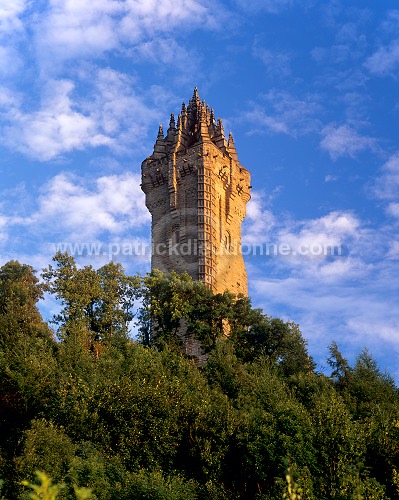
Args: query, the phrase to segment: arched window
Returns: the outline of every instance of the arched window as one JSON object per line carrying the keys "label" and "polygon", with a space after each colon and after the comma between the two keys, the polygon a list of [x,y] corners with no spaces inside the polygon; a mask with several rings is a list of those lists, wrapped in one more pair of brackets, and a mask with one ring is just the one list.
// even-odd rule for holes
{"label": "arched window", "polygon": [[179,226],[173,226],[172,233],[173,244],[174,243],[179,243],[180,241],[180,233]]}
{"label": "arched window", "polygon": [[230,251],[231,247],[231,235],[229,231],[226,231],[225,238],[225,249],[228,251]]}

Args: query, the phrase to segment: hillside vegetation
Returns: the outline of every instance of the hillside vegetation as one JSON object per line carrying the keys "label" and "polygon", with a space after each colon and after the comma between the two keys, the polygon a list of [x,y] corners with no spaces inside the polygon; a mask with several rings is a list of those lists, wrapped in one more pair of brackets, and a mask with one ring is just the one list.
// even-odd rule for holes
{"label": "hillside vegetation", "polygon": [[[152,273],[146,276],[126,276],[121,266],[112,262],[95,271],[90,265],[80,269],[69,255],[57,254],[52,265],[43,271],[41,283],[30,266],[11,261],[0,268],[0,474],[3,498],[43,498],[142,499],[335,499],[399,499],[399,392],[390,376],[381,372],[369,352],[361,352],[351,367],[333,342],[330,347],[331,376],[318,373],[297,325],[273,318],[252,307],[249,298],[236,298],[229,293],[215,295],[186,275]],[[200,340],[209,359],[200,367],[184,354],[177,335],[183,316],[186,328]],[[36,305],[46,292],[58,300],[61,308],[50,324],[44,322]],[[37,470],[53,480],[53,493],[32,493],[25,481],[35,482]],[[128,334],[133,325],[138,334],[133,341]]]}

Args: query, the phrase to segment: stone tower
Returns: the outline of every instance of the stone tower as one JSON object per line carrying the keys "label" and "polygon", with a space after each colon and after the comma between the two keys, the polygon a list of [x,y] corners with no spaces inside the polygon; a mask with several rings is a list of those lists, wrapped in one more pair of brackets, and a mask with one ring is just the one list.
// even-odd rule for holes
{"label": "stone tower", "polygon": [[165,137],[161,124],[153,152],[142,164],[142,189],[146,196],[146,205],[152,216],[152,268],[167,272],[174,270],[180,273],[186,271],[195,279],[203,282],[216,293],[228,290],[233,293],[247,295],[247,276],[241,249],[241,225],[246,213],[246,205],[250,198],[250,174],[239,162],[232,134],[226,140],[221,119],[215,121],[214,111],[200,99],[196,87],[187,107],[184,102],[176,123],[173,113]]}

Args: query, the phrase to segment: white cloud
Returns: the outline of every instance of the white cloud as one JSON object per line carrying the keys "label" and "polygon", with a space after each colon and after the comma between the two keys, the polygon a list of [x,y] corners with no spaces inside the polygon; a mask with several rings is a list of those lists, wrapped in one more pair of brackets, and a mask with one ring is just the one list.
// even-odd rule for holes
{"label": "white cloud", "polygon": [[121,2],[114,0],[98,0],[94,3],[89,0],[52,0],[48,11],[43,17],[37,29],[37,44],[41,60],[48,72],[69,59],[101,57],[105,52],[115,49],[123,50],[127,47],[138,47],[145,42],[149,43],[161,34],[170,32],[178,28],[183,30],[197,26],[203,29],[216,29],[220,24],[220,20],[225,14],[218,5],[207,0],[177,0],[173,2],[166,0],[128,0]]}
{"label": "white cloud", "polygon": [[149,240],[150,215],[145,205],[144,195],[140,187],[140,175],[128,172],[118,175],[101,176],[97,178],[78,176],[66,172],[57,175],[44,184],[34,198],[27,193],[24,185],[1,192],[4,203],[0,208],[0,233],[1,263],[14,259],[31,263],[38,269],[47,265],[57,250],[66,251],[78,259],[80,264],[92,264],[97,267],[113,259],[123,263],[131,272],[148,271],[151,254],[151,248]]}
{"label": "white cloud", "polygon": [[253,191],[251,195],[251,199],[247,205],[247,210],[245,222],[244,224],[243,239],[244,244],[249,245],[260,243],[268,242],[270,238],[271,230],[275,224],[275,219],[271,211],[263,207],[263,201],[264,197],[262,192]]}
{"label": "white cloud", "polygon": [[4,86],[0,86],[0,113],[2,112],[6,112],[11,109],[16,107],[19,106],[20,102],[19,96],[12,92],[11,91],[11,90]]}
{"label": "white cloud", "polygon": [[28,0],[3,0],[0,4],[0,37],[4,36],[16,31],[21,31],[23,28],[22,23],[20,19],[20,15],[24,12],[28,4]]}
{"label": "white cloud", "polygon": [[339,178],[339,176],[335,176],[330,174],[325,176],[325,182],[329,183],[330,182],[334,182],[338,180]]}
{"label": "white cloud", "polygon": [[3,245],[8,239],[8,235],[7,226],[8,218],[5,216],[0,214],[0,245]]}
{"label": "white cloud", "polygon": [[22,65],[22,61],[18,52],[15,48],[8,46],[0,46],[0,78],[6,78],[15,75],[20,69]]}
{"label": "white cloud", "polygon": [[354,159],[358,153],[368,150],[373,150],[376,148],[377,142],[375,138],[360,135],[354,128],[346,124],[342,125],[330,124],[323,128],[322,133],[323,138],[320,144],[322,149],[328,152],[333,160],[346,155]]}
{"label": "white cloud", "polygon": [[326,356],[326,347],[334,340],[345,343],[346,349],[345,355],[355,356],[364,347],[369,347],[375,355],[381,359],[391,355],[392,350],[399,352],[399,342],[397,298],[396,284],[398,277],[396,262],[387,261],[380,266],[371,266],[365,261],[367,257],[366,253],[358,258],[337,259],[320,268],[314,273],[294,273],[287,271],[285,275],[280,274],[277,279],[250,277],[251,291],[255,305],[263,305],[269,314],[299,322],[304,337],[309,340],[310,351],[319,358]]}
{"label": "white cloud", "polygon": [[140,58],[152,62],[161,66],[173,64],[176,68],[181,68],[184,74],[190,67],[194,68],[198,62],[199,57],[201,56],[190,53],[187,49],[183,47],[172,38],[165,38],[159,37],[144,42],[139,45],[136,51]]}
{"label": "white cloud", "polygon": [[391,215],[399,219],[399,202],[393,202],[389,204],[387,208],[387,212]]}
{"label": "white cloud", "polygon": [[375,193],[377,196],[379,198],[387,200],[394,200],[399,198],[399,151],[398,153],[393,154],[383,166],[382,169],[382,175],[376,180]]}
{"label": "white cloud", "polygon": [[378,76],[383,76],[392,75],[398,69],[399,65],[399,40],[395,40],[388,46],[383,46],[378,49],[373,55],[369,57],[365,64],[366,68],[372,73]]}
{"label": "white cloud", "polygon": [[146,132],[148,123],[158,116],[144,102],[144,97],[137,97],[132,87],[132,80],[127,76],[109,69],[103,69],[96,72],[91,92],[95,97],[90,96],[77,98],[75,94],[75,84],[69,80],[51,80],[47,85],[38,111],[24,112],[21,105],[7,89],[0,90],[0,102],[6,110],[4,114],[7,124],[3,128],[2,142],[9,147],[40,160],[45,161],[51,160],[65,153],[90,147],[106,146],[119,151],[129,149],[140,136],[141,140]]}
{"label": "white cloud", "polygon": [[[266,232],[268,241],[275,242],[278,248],[284,245],[290,249],[290,253],[261,260],[257,257],[246,256],[251,293],[255,306],[263,306],[268,314],[299,322],[305,338],[309,339],[310,349],[319,359],[326,354],[326,349],[333,339],[344,342],[351,355],[358,354],[363,346],[369,346],[377,356],[383,356],[393,349],[399,352],[397,292],[398,269],[396,263],[399,253],[399,245],[397,241],[392,242],[392,235],[389,228],[374,229],[365,225],[354,212],[347,211],[334,211],[319,218],[300,220],[292,220],[282,214],[274,214]],[[263,207],[259,196],[250,217],[262,219]],[[339,247],[343,250],[342,254],[326,255],[318,253],[319,248]],[[396,169],[396,160],[391,159],[387,167],[390,172]],[[255,233],[252,243],[259,243],[265,239]],[[317,252],[301,255],[300,248],[305,250],[315,248]]]}
{"label": "white cloud", "polygon": [[241,8],[246,11],[265,11],[272,14],[276,14],[291,6],[295,3],[295,0],[235,0],[236,4]]}
{"label": "white cloud", "polygon": [[[320,126],[317,116],[321,109],[317,96],[311,95],[306,96],[302,99],[299,99],[286,92],[273,90],[262,96],[258,102],[252,103],[251,110],[242,115],[250,124],[250,133],[262,133],[267,132],[288,134],[294,137],[312,132]],[[267,104],[261,104],[263,100]]]}
{"label": "white cloud", "polygon": [[289,238],[297,242],[298,245],[311,245],[315,243],[330,245],[337,245],[342,243],[342,239],[347,236],[355,235],[359,227],[360,223],[358,219],[350,212],[343,212],[335,211],[318,219],[307,220],[297,223],[297,227],[301,228],[299,232],[283,231],[279,234],[283,238]]}
{"label": "white cloud", "polygon": [[268,72],[273,75],[286,76],[291,72],[290,66],[291,58],[290,54],[282,51],[277,51],[271,50],[260,45],[259,41],[256,41],[253,48],[253,53],[255,57],[261,60],[266,67]]}
{"label": "white cloud", "polygon": [[387,253],[387,258],[393,260],[399,260],[399,240],[394,240],[396,241],[392,241],[389,247],[389,249]]}
{"label": "white cloud", "polygon": [[70,81],[63,80],[49,82],[47,89],[47,94],[44,98],[40,110],[32,113],[24,113],[17,108],[11,108],[7,116],[11,124],[3,129],[4,141],[8,146],[42,160],[49,160],[63,153],[89,146],[109,144],[109,140],[105,135],[97,133],[95,120],[91,117],[83,114],[74,109],[74,104],[70,96],[74,88],[74,84]]}
{"label": "white cloud", "polygon": [[[363,276],[369,272],[369,266],[365,262],[363,254],[367,254],[368,261],[379,252],[386,252],[383,241],[377,248],[375,241],[375,233],[364,227],[358,217],[350,211],[333,211],[319,218],[300,220],[292,220],[288,214],[275,214],[269,209],[263,193],[255,191],[247,208],[247,215],[243,228],[243,243],[245,247],[249,266],[253,263],[252,257],[262,255],[266,258],[265,265],[271,265],[271,258],[273,263],[271,270],[275,273],[287,273],[297,277],[316,279],[326,284],[349,280]],[[260,270],[258,261],[253,271]],[[261,244],[262,254],[258,248]],[[255,249],[252,255],[251,248]]]}
{"label": "white cloud", "polygon": [[352,255],[355,251],[355,241],[361,235],[360,221],[351,212],[343,212],[335,211],[318,219],[292,222],[285,227],[279,229],[276,236],[280,248],[286,247],[290,249],[286,256],[279,261],[280,268],[286,268],[302,276],[317,275],[319,279],[328,282],[361,274],[366,270],[360,265],[356,255]]}
{"label": "white cloud", "polygon": [[61,173],[50,180],[42,189],[37,208],[29,217],[16,216],[10,220],[11,224],[26,226],[31,233],[63,236],[62,241],[86,241],[98,238],[101,233],[105,232],[115,235],[122,235],[127,230],[149,224],[150,217],[144,202],[144,196],[140,187],[140,177],[136,174],[126,173],[121,175],[105,176],[95,179],[80,178],[66,173]]}
{"label": "white cloud", "polygon": [[201,25],[205,29],[214,29],[219,26],[220,18],[223,14],[217,3],[212,3],[207,0],[178,0],[171,2],[168,0],[127,0],[126,4],[127,8],[126,13],[121,23],[121,34],[131,41],[135,41],[144,34],[153,36],[154,34],[171,31],[180,26],[184,28]]}
{"label": "white cloud", "polygon": [[399,40],[398,36],[399,20],[399,10],[388,10],[386,13],[386,17],[379,27],[378,31],[379,33],[378,44],[376,49],[372,55],[368,57],[364,65],[373,75],[380,76],[394,76],[399,67]]}
{"label": "white cloud", "polygon": [[52,0],[48,11],[42,15],[37,31],[37,43],[41,60],[48,63],[48,70],[53,65],[68,59],[90,56],[94,57],[100,55],[105,51],[115,48],[118,43],[118,32],[114,16],[122,13],[124,4],[114,0],[98,0],[94,3],[89,0],[78,1],[74,0]]}

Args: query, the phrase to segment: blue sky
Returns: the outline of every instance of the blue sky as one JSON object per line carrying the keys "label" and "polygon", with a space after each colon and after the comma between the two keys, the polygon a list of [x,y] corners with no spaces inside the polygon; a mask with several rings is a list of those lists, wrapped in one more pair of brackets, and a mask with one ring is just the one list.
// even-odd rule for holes
{"label": "blue sky", "polygon": [[[328,346],[335,339],[349,360],[367,346],[380,364],[399,380],[399,309],[398,305],[399,221],[399,9],[396,1],[312,0],[95,0],[0,0],[0,261],[18,259],[40,270],[49,263],[58,242],[117,245],[148,241],[150,220],[139,185],[141,161],[152,152],[159,123],[167,125],[170,112],[179,112],[183,99],[187,104],[194,87],[223,120],[226,131],[232,130],[241,163],[251,171],[253,190],[244,227],[244,243],[288,244],[292,248],[319,245],[343,247],[342,256],[288,255],[246,258],[250,291],[254,304],[272,315],[299,322],[312,354],[323,368]],[[117,255],[129,273],[149,271],[149,256]],[[100,266],[108,260],[106,255],[77,258],[79,262]],[[42,309],[48,316],[55,306],[49,300]]]}

